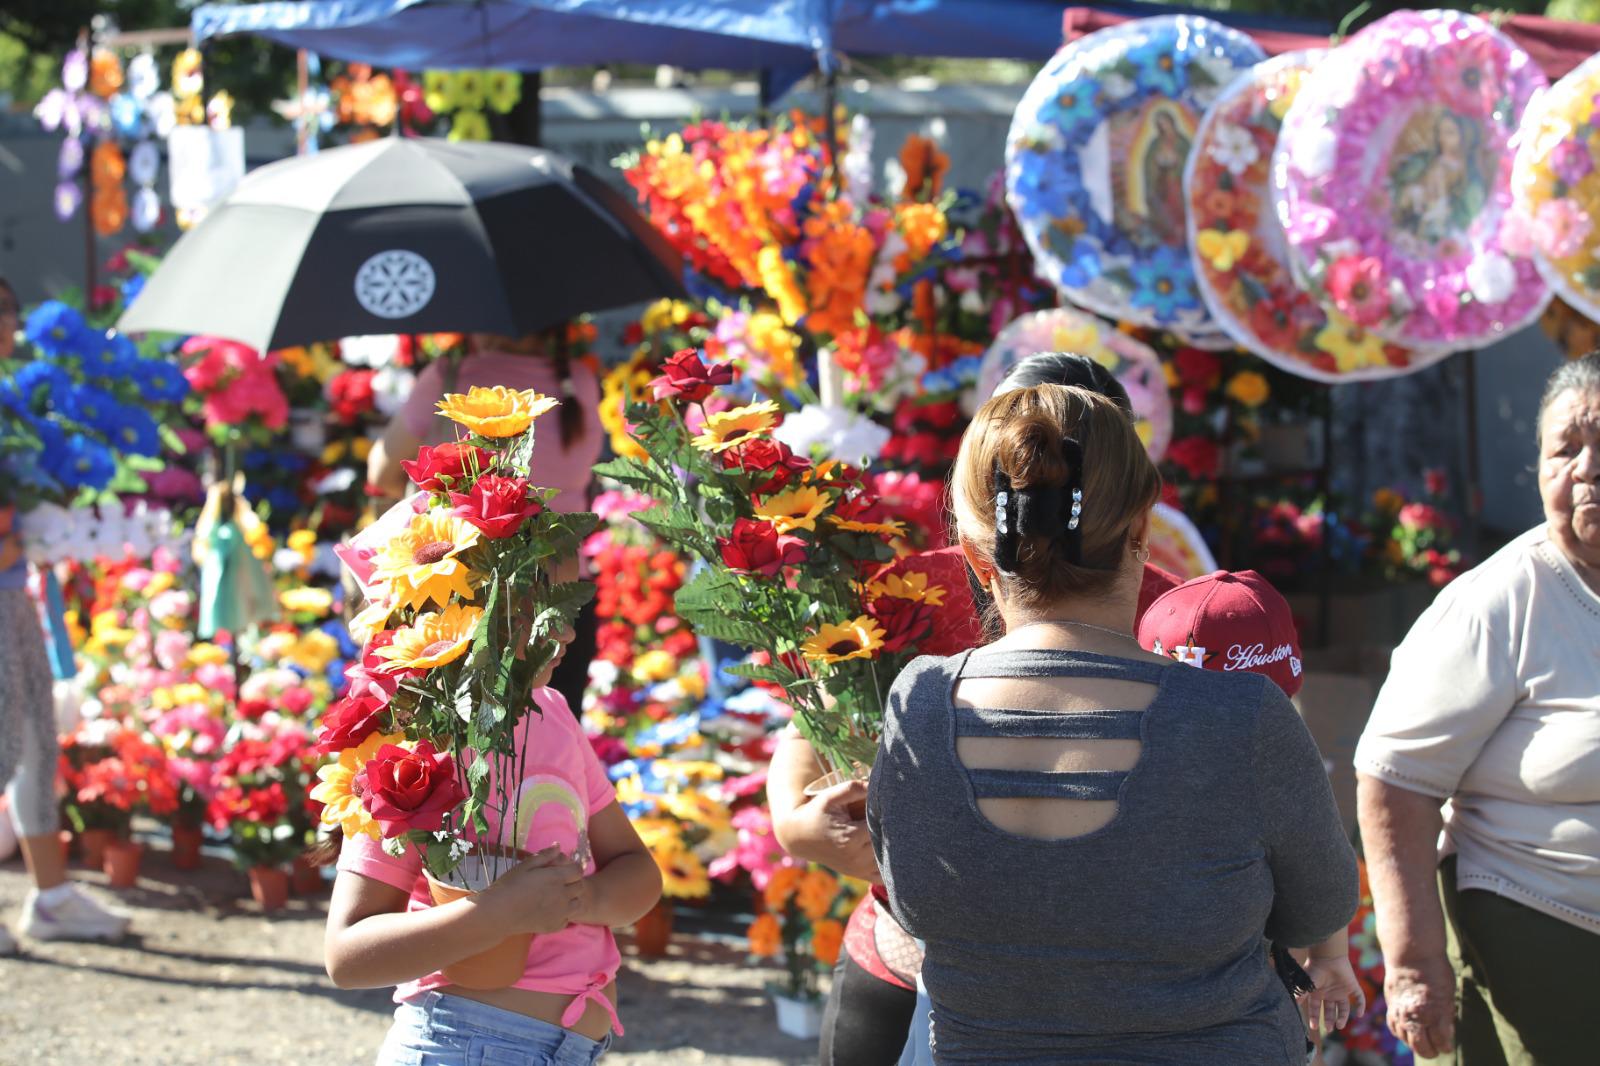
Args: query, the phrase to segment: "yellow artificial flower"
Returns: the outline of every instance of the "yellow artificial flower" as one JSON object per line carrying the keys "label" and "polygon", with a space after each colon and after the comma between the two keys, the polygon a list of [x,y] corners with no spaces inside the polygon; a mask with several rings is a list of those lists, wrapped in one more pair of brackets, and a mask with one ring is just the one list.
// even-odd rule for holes
{"label": "yellow artificial flower", "polygon": [[310,614],[320,618],[326,616],[332,606],[333,594],[327,589],[308,586],[285,590],[279,596],[279,601],[284,610],[292,614]]}
{"label": "yellow artificial flower", "polygon": [[811,661],[832,664],[852,659],[873,658],[884,643],[885,632],[879,624],[869,616],[863,615],[846,624],[825,623],[816,634],[801,644],[802,656]]}
{"label": "yellow artificial flower", "polygon": [[642,682],[649,683],[667,680],[676,672],[677,662],[674,656],[662,649],[654,649],[643,653],[635,658],[632,669],[634,676]]}
{"label": "yellow artificial flower", "polygon": [[309,797],[325,804],[319,820],[327,827],[340,827],[346,836],[353,837],[364,834],[375,840],[382,840],[382,833],[379,824],[366,809],[361,795],[355,791],[354,782],[357,775],[384,744],[400,744],[404,738],[398,734],[386,736],[375,732],[358,746],[341,751],[337,760],[318,769],[319,784],[310,790]]}
{"label": "yellow artificial flower", "polygon": [[474,575],[458,557],[463,552],[477,545],[481,539],[481,531],[463,519],[440,511],[428,511],[413,517],[407,528],[389,541],[374,559],[374,579],[388,584],[396,607],[423,608],[430,600],[442,608],[454,597],[470,602],[474,597],[470,582]]}
{"label": "yellow artificial flower", "polygon": [[312,376],[313,370],[312,358],[309,351],[305,347],[298,346],[276,350],[281,363],[293,371],[295,375],[301,378],[308,378]]}
{"label": "yellow artificial flower", "polygon": [[780,535],[797,529],[815,531],[817,518],[829,507],[829,495],[813,487],[802,486],[768,497],[754,508],[755,516],[771,523]]}
{"label": "yellow artificial flower", "polygon": [[696,701],[704,700],[706,693],[706,680],[699,668],[693,668],[683,673],[679,678],[679,683],[687,697]]}
{"label": "yellow artificial flower", "polygon": [[709,895],[711,886],[706,867],[695,854],[687,850],[652,852],[662,875],[662,893],[669,898],[701,899]]}
{"label": "yellow artificial flower", "polygon": [[726,805],[700,793],[691,791],[670,793],[661,797],[661,806],[669,813],[683,821],[713,829],[730,824],[731,815]]}
{"label": "yellow artificial flower", "polygon": [[681,824],[674,819],[657,815],[650,815],[631,819],[631,823],[641,841],[653,854],[661,852],[684,849]]}
{"label": "yellow artificial flower", "polygon": [[887,537],[902,537],[906,535],[906,528],[901,521],[877,522],[869,522],[831,517],[830,520],[838,530]]}
{"label": "yellow artificial flower", "polygon": [[806,316],[809,306],[790,266],[783,256],[782,250],[775,245],[766,244],[757,252],[756,263],[763,289],[776,303],[785,325],[793,326]]}
{"label": "yellow artificial flower", "polygon": [[883,596],[929,604],[933,606],[942,606],[945,589],[941,586],[929,584],[929,578],[926,573],[911,571],[904,574],[889,574],[867,585],[866,593],[869,599],[876,599]]}
{"label": "yellow artificial flower", "polygon": [[424,74],[424,101],[430,110],[439,113],[451,111],[456,106],[455,93],[455,78],[452,72],[443,70],[426,70]]}
{"label": "yellow artificial flower", "polygon": [[1231,272],[1247,251],[1251,242],[1249,233],[1242,230],[1221,231],[1213,229],[1199,231],[1196,240],[1196,251],[1216,270],[1223,273]]}
{"label": "yellow artificial flower", "polygon": [[377,655],[387,661],[389,670],[408,669],[426,670],[449,664],[466,653],[483,612],[481,608],[451,604],[442,611],[423,613],[411,625],[395,632],[393,644],[377,649]]}
{"label": "yellow artificial flower", "polygon": [[317,535],[314,530],[306,529],[291,531],[286,540],[286,546],[301,556],[305,563],[309,564],[314,559],[317,541]]}
{"label": "yellow artificial flower", "polygon": [[195,667],[206,665],[220,665],[229,662],[229,653],[223,648],[213,643],[207,642],[195,643],[190,649],[187,657],[188,665]]}
{"label": "yellow artificial flower", "polygon": [[706,419],[703,431],[693,439],[694,446],[703,451],[720,453],[736,446],[753,436],[769,432],[777,424],[779,407],[774,401],[762,401],[757,403],[709,415]]}
{"label": "yellow artificial flower", "polygon": [[642,331],[648,335],[661,333],[686,322],[692,310],[686,302],[664,298],[649,305],[641,317],[640,324]]}
{"label": "yellow artificial flower", "polygon": [[503,114],[513,109],[521,99],[522,91],[522,82],[521,75],[514,71],[497,69],[485,71],[485,91],[486,103],[491,110]]}
{"label": "yellow artificial flower", "polygon": [[351,442],[351,451],[353,458],[360,462],[366,462],[373,446],[373,441],[365,437],[358,437]]}
{"label": "yellow artificial flower", "polygon": [[462,70],[455,73],[454,100],[456,108],[478,111],[484,107],[486,85],[485,70]]}
{"label": "yellow artificial flower", "polygon": [[615,781],[615,786],[617,802],[623,806],[641,803],[647,798],[643,789],[641,776],[634,774]]}
{"label": "yellow artificial flower", "polygon": [[285,661],[304,670],[316,680],[322,676],[329,665],[338,655],[338,643],[335,638],[319,629],[314,629],[300,636],[286,652],[284,656]]}
{"label": "yellow artificial flower", "polygon": [[532,390],[515,390],[500,386],[487,387],[474,386],[465,394],[450,394],[438,402],[437,408],[440,414],[480,436],[492,438],[513,437],[525,432],[533,420],[558,406],[559,401]]}
{"label": "yellow artificial flower", "polygon": [[333,441],[326,445],[320,457],[322,465],[331,467],[338,464],[344,457],[349,448],[345,441]]}
{"label": "yellow artificial flower", "polygon": [[363,645],[371,641],[374,636],[386,628],[395,608],[393,602],[386,598],[380,598],[367,606],[348,622],[348,629],[353,639]]}
{"label": "yellow artificial flower", "polygon": [[1234,376],[1228,383],[1225,390],[1228,395],[1241,404],[1252,409],[1261,406],[1269,398],[1270,388],[1264,376],[1254,371],[1242,371]]}
{"label": "yellow artificial flower", "polygon": [[1349,371],[1370,367],[1383,367],[1389,365],[1384,345],[1381,339],[1340,315],[1330,312],[1328,325],[1318,332],[1315,341],[1317,347],[1331,354],[1340,370]]}
{"label": "yellow artificial flower", "polygon": [[142,594],[147,598],[153,598],[172,588],[175,583],[175,576],[168,572],[163,571],[153,574],[147,583]]}
{"label": "yellow artificial flower", "polygon": [[472,141],[477,142],[490,140],[492,133],[487,117],[483,112],[473,109],[462,109],[453,114],[447,140],[454,142]]}
{"label": "yellow artificial flower", "polygon": [[657,759],[652,766],[653,771],[660,776],[671,776],[694,782],[709,782],[720,781],[723,776],[723,769],[713,761],[705,760]]}

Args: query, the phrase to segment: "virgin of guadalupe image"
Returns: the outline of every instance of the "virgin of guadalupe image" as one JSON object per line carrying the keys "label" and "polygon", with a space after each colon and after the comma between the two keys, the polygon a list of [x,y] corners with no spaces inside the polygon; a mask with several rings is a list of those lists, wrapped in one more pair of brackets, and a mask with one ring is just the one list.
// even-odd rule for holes
{"label": "virgin of guadalupe image", "polygon": [[1444,108],[1419,112],[1408,121],[1397,142],[1389,176],[1394,221],[1401,230],[1433,244],[1464,233],[1486,204],[1488,195],[1488,172],[1493,162],[1486,159],[1482,147],[1482,132],[1477,123]]}
{"label": "virgin of guadalupe image", "polygon": [[1154,100],[1142,111],[1112,118],[1111,157],[1122,165],[1113,164],[1113,182],[1117,196],[1118,225],[1132,236],[1135,244],[1146,248],[1162,245],[1183,247],[1185,243],[1185,201],[1182,184],[1183,174],[1192,143],[1194,119],[1180,104],[1170,100]]}

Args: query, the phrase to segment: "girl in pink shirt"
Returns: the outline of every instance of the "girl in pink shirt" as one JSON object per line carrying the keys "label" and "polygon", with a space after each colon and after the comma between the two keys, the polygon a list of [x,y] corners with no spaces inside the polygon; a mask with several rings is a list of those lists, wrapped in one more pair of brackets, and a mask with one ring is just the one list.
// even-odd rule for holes
{"label": "girl in pink shirt", "polygon": [[[489,811],[489,839],[525,848],[532,855],[476,896],[434,906],[415,850],[397,859],[365,835],[344,839],[326,931],[327,971],[340,988],[396,986],[396,1019],[378,1057],[378,1065],[427,1062],[431,1066],[462,1066],[469,1061],[582,1066],[598,1059],[623,1028],[616,1014],[614,978],[621,961],[611,928],[632,923],[654,906],[661,894],[660,871],[619,806],[605,772],[561,694],[547,687],[535,687],[513,758],[497,760],[490,772],[522,775],[509,790],[513,824],[526,827],[521,840],[509,841],[496,811]],[[512,934],[534,932],[523,976],[509,988],[476,990],[450,985],[440,970],[487,949]]]}

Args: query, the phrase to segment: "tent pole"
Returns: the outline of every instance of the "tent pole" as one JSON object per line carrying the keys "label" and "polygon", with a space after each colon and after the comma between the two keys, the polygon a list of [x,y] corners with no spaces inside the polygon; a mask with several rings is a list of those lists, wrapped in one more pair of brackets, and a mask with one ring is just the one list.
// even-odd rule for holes
{"label": "tent pole", "polygon": [[[92,153],[85,152],[85,165],[81,168],[85,246],[85,307],[92,310],[95,290],[98,286],[97,267],[98,258],[97,237],[94,224],[94,195]],[[83,30],[81,40],[91,63],[95,46],[95,36],[92,24]],[[89,138],[86,131],[80,137],[87,148]]]}
{"label": "tent pole", "polygon": [[1465,462],[1467,486],[1465,504],[1467,541],[1464,554],[1471,562],[1478,559],[1481,546],[1482,473],[1479,434],[1476,363],[1481,351],[1474,350],[1467,353],[1462,363],[1466,453]]}
{"label": "tent pole", "polygon": [[771,95],[771,81],[772,73],[769,68],[760,68],[757,72],[757,83],[758,91],[756,117],[759,124],[763,126],[770,126],[772,100]]}
{"label": "tent pole", "polygon": [[[524,71],[521,76],[521,96],[516,105],[504,115],[503,128],[496,119],[497,130],[495,139],[532,147],[543,147],[543,130],[541,101],[542,71]],[[504,131],[504,137],[498,132],[501,127]]]}
{"label": "tent pole", "polygon": [[837,168],[838,140],[837,107],[838,99],[837,70],[828,70],[824,75],[822,98],[825,128],[826,164],[828,171],[832,172]]}

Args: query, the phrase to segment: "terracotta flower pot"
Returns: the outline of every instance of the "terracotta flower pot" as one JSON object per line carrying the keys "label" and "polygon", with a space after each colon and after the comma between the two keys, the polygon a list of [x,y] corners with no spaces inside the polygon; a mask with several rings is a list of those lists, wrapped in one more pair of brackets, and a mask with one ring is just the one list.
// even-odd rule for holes
{"label": "terracotta flower pot", "polygon": [[182,870],[191,870],[199,868],[201,864],[201,849],[203,842],[203,834],[199,826],[173,825],[172,830],[173,842],[171,861],[174,868]]}
{"label": "terracotta flower pot", "polygon": [[110,886],[114,888],[132,888],[136,884],[143,855],[143,846],[130,840],[115,840],[105,846],[103,858],[103,869],[108,878]]}
{"label": "terracotta flower pot", "polygon": [[316,896],[324,890],[325,884],[321,868],[305,855],[295,857],[291,878],[291,889],[296,896]]}
{"label": "terracotta flower pot", "polygon": [[672,936],[674,923],[674,909],[667,899],[662,899],[648,912],[635,923],[633,928],[635,944],[639,955],[644,958],[661,958],[666,956]]}
{"label": "terracotta flower pot", "polygon": [[[493,947],[443,968],[441,972],[448,981],[461,987],[484,990],[508,987],[523,976],[534,933],[521,933],[509,936]],[[481,851],[491,860],[483,870],[474,856],[469,856],[457,872],[460,882],[440,882],[428,873],[427,880],[434,903],[440,905],[471,896],[485,888],[528,854],[524,851],[497,846],[483,846]]]}
{"label": "terracotta flower pot", "polygon": [[114,830],[101,828],[85,829],[79,836],[85,864],[92,869],[99,869],[103,867],[106,848],[118,838]]}
{"label": "terracotta flower pot", "polygon": [[289,884],[289,878],[285,871],[277,867],[257,865],[249,868],[248,874],[252,896],[265,913],[282,909],[287,903]]}

